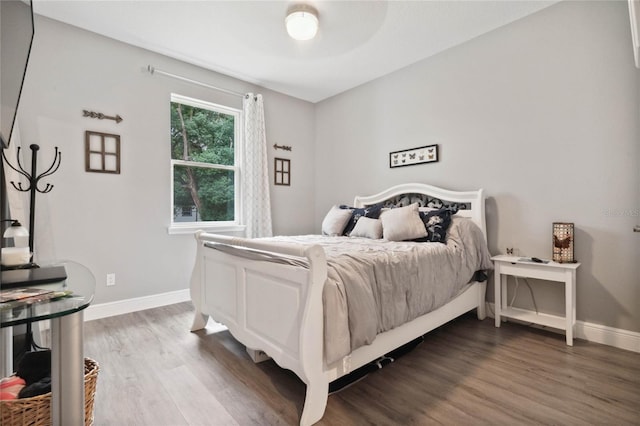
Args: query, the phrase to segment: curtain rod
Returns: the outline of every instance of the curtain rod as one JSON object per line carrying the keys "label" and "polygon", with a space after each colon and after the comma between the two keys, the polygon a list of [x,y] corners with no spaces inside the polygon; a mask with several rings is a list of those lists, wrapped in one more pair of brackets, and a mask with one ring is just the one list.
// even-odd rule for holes
{"label": "curtain rod", "polygon": [[164,71],[157,69],[151,65],[147,65],[147,70],[151,75],[155,74],[159,74],[173,78],[186,82],[194,84],[211,89],[223,92],[229,94],[241,97],[245,97],[245,94],[218,87],[202,82],[184,77]]}

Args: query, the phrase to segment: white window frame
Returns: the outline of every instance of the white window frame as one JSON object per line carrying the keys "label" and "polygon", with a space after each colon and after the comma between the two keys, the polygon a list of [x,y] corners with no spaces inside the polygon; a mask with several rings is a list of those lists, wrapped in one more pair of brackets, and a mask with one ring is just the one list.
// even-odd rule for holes
{"label": "white window frame", "polygon": [[[234,116],[234,165],[230,166],[181,160],[170,159],[170,225],[168,229],[168,234],[186,234],[193,233],[199,230],[236,233],[244,231],[245,227],[241,222],[242,214],[241,191],[241,168],[243,136],[241,131],[243,115],[242,110],[184,96],[172,93],[170,102],[181,104]],[[223,170],[232,170],[234,174],[234,221],[205,221],[183,222],[174,222],[174,170],[176,165],[193,166]]]}

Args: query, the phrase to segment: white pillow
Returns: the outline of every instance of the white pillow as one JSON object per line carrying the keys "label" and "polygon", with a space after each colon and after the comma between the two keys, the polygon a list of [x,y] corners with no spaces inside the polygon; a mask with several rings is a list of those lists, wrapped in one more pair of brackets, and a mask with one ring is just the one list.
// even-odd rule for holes
{"label": "white pillow", "polygon": [[352,209],[342,209],[337,206],[333,206],[327,214],[324,219],[322,223],[322,233],[325,235],[334,236],[338,236],[342,235],[347,223],[351,217],[352,213]]}
{"label": "white pillow", "polygon": [[380,217],[383,227],[383,238],[389,241],[400,241],[409,240],[426,237],[427,233],[426,227],[420,217],[418,209],[418,204],[415,203],[408,206],[392,209],[382,213]]}
{"label": "white pillow", "polygon": [[383,231],[382,222],[378,219],[374,219],[363,216],[358,219],[354,228],[350,233],[349,236],[354,237],[361,237],[373,239],[378,239],[382,238]]}

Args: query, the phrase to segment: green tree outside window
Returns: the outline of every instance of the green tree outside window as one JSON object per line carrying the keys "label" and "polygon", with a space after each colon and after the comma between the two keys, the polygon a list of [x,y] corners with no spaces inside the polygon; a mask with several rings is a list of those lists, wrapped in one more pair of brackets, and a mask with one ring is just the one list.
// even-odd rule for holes
{"label": "green tree outside window", "polygon": [[235,204],[236,188],[236,138],[237,114],[220,111],[214,104],[208,105],[200,101],[193,102],[209,108],[195,106],[174,95],[171,104],[171,152],[173,176],[173,222],[198,222],[202,221],[233,222],[236,218]]}

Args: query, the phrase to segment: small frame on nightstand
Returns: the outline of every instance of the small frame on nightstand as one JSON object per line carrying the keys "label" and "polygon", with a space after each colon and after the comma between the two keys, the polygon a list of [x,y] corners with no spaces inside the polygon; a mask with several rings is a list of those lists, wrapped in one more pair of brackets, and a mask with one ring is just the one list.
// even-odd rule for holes
{"label": "small frame on nightstand", "polygon": [[89,131],[85,131],[85,170],[88,172],[94,172],[120,174],[120,135]]}

